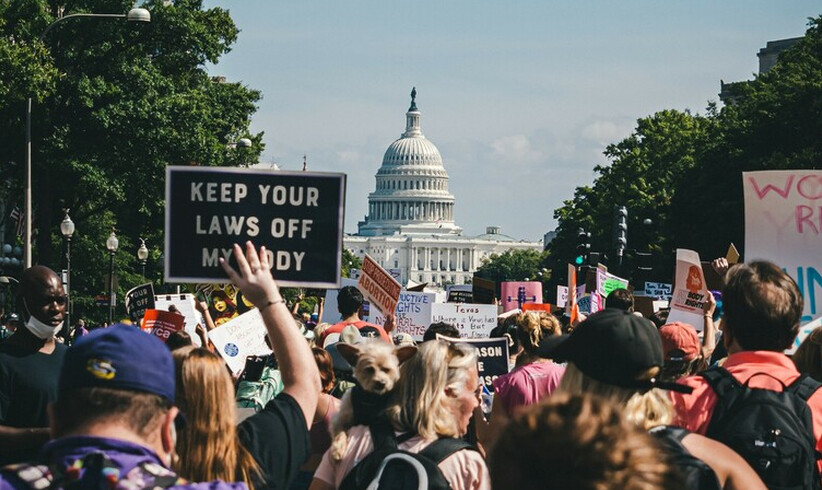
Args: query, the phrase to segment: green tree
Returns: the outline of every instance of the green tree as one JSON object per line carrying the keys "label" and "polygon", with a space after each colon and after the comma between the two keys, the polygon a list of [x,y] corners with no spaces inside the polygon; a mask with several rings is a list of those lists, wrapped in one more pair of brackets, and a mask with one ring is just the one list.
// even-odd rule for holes
{"label": "green tree", "polygon": [[[526,280],[548,282],[551,272],[548,268],[549,258],[549,252],[530,250],[508,250],[500,254],[491,254],[488,258],[484,258],[482,264],[476,272],[475,276],[496,281],[496,295],[500,296],[500,283],[507,281],[522,281]],[[544,287],[543,294],[547,292]]]}
{"label": "green tree", "polygon": [[748,82],[734,84],[735,102],[724,107],[716,118],[715,130],[703,150],[697,164],[681,178],[676,198],[672,202],[671,212],[678,225],[673,231],[676,243],[698,250],[706,258],[724,255],[730,241],[734,243],[744,255],[744,204],[742,190],[742,172],[749,171],[789,169],[818,169],[822,160],[822,118],[822,16],[810,21],[805,37],[779,57],[777,64],[769,71]]}
{"label": "green tree", "polygon": [[[628,207],[628,250],[651,251],[655,254],[655,270],[662,278],[670,275],[673,224],[669,210],[680,176],[694,165],[701,145],[707,137],[713,124],[713,118],[693,115],[686,111],[663,110],[651,116],[639,119],[633,133],[618,143],[609,145],[604,153],[611,162],[609,166],[595,166],[596,177],[592,186],[584,186],[576,189],[572,200],[568,200],[553,214],[558,221],[557,236],[551,244],[552,270],[562,270],[576,255],[578,228],[591,232],[591,250],[603,253],[609,257],[611,269],[615,269],[615,251],[613,245],[613,222],[615,209],[620,206]],[[565,274],[555,275],[558,283],[563,283]],[[653,226],[643,225],[644,219],[652,219]]]}
{"label": "green tree", "polygon": [[[163,241],[165,166],[170,165],[238,166],[256,160],[262,150],[261,134],[249,134],[249,122],[261,94],[240,84],[211,78],[204,68],[206,63],[216,64],[237,38],[238,31],[227,11],[219,8],[204,9],[200,0],[149,1],[142,5],[151,11],[152,23],[140,25],[113,20],[70,19],[51,30],[41,44],[37,38],[64,8],[53,0],[20,0],[0,6],[0,63],[3,84],[18,88],[10,95],[0,90],[0,162],[16,161],[4,177],[14,183],[9,192],[13,202],[22,204],[25,93],[35,97],[33,116],[33,197],[36,234],[35,261],[59,269],[63,266],[59,228],[63,208],[69,208],[78,230],[72,241],[72,281],[78,314],[83,314],[91,296],[104,290],[103,277],[108,267],[108,252],[104,249],[105,238],[114,226],[121,241],[115,259],[121,293],[141,280],[135,255],[139,236],[145,238],[152,252],[145,271],[153,281],[162,277],[161,245]],[[79,0],[61,14],[84,12],[127,12],[134,4],[124,0]],[[230,144],[245,136],[254,142],[251,148],[232,148]],[[20,66],[19,72],[7,71],[6,66]]]}

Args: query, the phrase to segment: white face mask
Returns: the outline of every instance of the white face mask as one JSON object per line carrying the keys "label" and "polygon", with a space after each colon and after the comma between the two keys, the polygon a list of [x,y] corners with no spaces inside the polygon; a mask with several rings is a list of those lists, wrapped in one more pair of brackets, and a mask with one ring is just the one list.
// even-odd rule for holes
{"label": "white face mask", "polygon": [[29,331],[37,337],[43,340],[47,340],[55,336],[57,332],[59,332],[63,325],[62,321],[58,326],[54,326],[41,322],[30,312],[24,298],[23,303],[29,315],[29,318],[25,326]]}

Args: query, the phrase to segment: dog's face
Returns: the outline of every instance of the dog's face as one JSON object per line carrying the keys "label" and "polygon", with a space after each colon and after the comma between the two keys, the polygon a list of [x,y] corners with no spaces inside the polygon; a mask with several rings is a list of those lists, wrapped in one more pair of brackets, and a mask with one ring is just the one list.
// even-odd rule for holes
{"label": "dog's face", "polygon": [[399,362],[392,347],[382,342],[373,341],[362,344],[354,369],[353,374],[365,391],[381,395],[392,391],[396,382],[399,378]]}

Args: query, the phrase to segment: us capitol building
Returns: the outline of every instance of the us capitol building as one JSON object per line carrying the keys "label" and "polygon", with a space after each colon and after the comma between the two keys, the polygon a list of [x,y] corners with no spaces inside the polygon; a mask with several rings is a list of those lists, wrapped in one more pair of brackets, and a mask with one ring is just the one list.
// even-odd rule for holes
{"label": "us capitol building", "polygon": [[368,197],[368,215],[358,223],[358,234],[344,236],[344,246],[358,257],[363,258],[366,253],[388,270],[399,274],[401,284],[426,282],[434,284],[471,284],[473,272],[481,266],[482,260],[494,253],[500,254],[510,249],[521,250],[526,249],[543,250],[542,242],[519,241],[500,233],[500,227],[488,226],[485,234],[470,237],[462,235],[462,230],[454,221],[455,198],[448,190],[449,179],[438,150],[421,132],[421,114],[416,105],[416,90],[411,91],[411,105],[406,114],[406,128],[404,133],[388,147],[376,176],[376,188]]}

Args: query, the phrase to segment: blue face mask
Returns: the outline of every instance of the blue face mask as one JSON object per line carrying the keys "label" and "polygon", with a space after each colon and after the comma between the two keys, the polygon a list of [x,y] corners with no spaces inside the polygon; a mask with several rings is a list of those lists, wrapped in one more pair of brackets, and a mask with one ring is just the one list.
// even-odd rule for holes
{"label": "blue face mask", "polygon": [[23,299],[24,306],[29,316],[29,318],[25,326],[29,331],[37,337],[43,340],[47,340],[55,336],[57,332],[59,332],[63,325],[63,321],[58,326],[53,326],[42,322],[36,318],[30,311],[26,303],[25,299]]}

